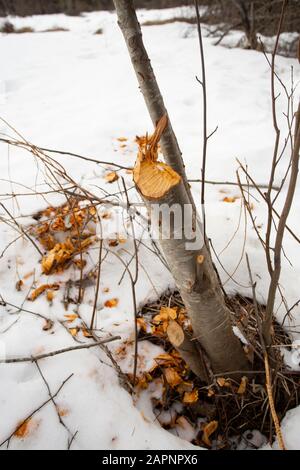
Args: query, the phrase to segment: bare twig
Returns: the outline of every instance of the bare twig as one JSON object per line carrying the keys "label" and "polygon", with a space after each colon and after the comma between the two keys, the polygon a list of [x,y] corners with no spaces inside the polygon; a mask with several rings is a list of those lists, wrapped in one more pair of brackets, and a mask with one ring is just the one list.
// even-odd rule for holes
{"label": "bare twig", "polygon": [[101,340],[94,343],[86,344],[78,346],[66,348],[47,353],[42,354],[34,356],[18,358],[15,358],[0,360],[0,364],[16,363],[27,362],[35,362],[42,359],[73,351],[93,348],[93,347],[109,343],[113,341],[119,340],[122,338],[119,336],[112,336],[112,337]]}
{"label": "bare twig", "polygon": [[23,425],[27,422],[39,411],[46,405],[50,402],[52,401],[52,399],[56,398],[64,386],[71,378],[74,374],[71,374],[71,375],[66,378],[68,379],[65,379],[52,397],[49,398],[45,401],[37,408],[27,416],[7,438],[0,443],[0,447],[7,443],[7,446],[9,446],[9,443],[12,437],[21,429]]}

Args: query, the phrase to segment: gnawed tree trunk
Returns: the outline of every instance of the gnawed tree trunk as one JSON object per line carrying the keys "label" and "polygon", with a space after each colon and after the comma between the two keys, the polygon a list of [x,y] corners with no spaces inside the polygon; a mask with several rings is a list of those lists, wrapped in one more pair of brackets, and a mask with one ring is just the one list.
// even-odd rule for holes
{"label": "gnawed tree trunk", "polygon": [[[171,125],[167,118],[167,112],[148,56],[143,44],[140,26],[131,0],[114,0],[119,24],[125,39],[133,66],[150,115],[154,125],[158,124],[155,134],[149,139],[140,143],[140,151],[134,171],[134,181],[152,216],[152,224],[159,226],[159,237],[162,250],[183,300],[192,324],[194,340],[198,341],[208,357],[214,373],[221,373],[248,370],[248,364],[242,346],[232,330],[231,315],[225,304],[223,294],[214,268],[209,250],[206,243],[195,246],[201,235],[201,226],[195,214],[195,207],[188,184],[179,147]],[[166,163],[157,162],[157,145],[160,138],[162,150]],[[166,237],[162,224],[171,219],[170,233]],[[181,222],[174,214],[170,217],[170,209],[182,215]],[[193,362],[202,360],[195,348]],[[191,225],[192,234],[186,232],[186,225]],[[182,216],[188,213],[186,221]],[[233,372],[232,376],[239,376]]]}

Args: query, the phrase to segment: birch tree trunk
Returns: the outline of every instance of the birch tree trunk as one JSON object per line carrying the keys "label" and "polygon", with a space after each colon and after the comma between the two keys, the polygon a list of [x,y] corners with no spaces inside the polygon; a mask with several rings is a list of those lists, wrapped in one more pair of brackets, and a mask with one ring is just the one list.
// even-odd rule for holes
{"label": "birch tree trunk", "polygon": [[[223,295],[212,261],[207,242],[199,244],[199,234],[202,228],[197,215],[195,218],[195,206],[187,180],[182,156],[169,119],[157,131],[153,141],[149,142],[150,153],[155,150],[160,136],[162,150],[166,164],[157,161],[146,152],[137,161],[134,173],[135,184],[151,214],[155,214],[159,228],[160,245],[185,305],[192,324],[194,340],[198,341],[209,359],[211,367],[214,373],[232,372],[232,377],[237,377],[236,371],[248,370],[249,366],[240,342],[233,332],[231,321],[231,313],[226,306]],[[151,64],[143,43],[141,30],[136,15],[132,0],[114,0],[119,22],[138,81],[154,126],[160,121],[167,113]],[[179,213],[184,214],[190,209],[188,221],[183,217],[180,221],[176,220],[176,215],[167,212],[177,207]],[[170,236],[165,236],[161,221],[170,220]],[[186,233],[186,226],[191,222],[193,235]],[[194,246],[197,241],[199,246]]]}

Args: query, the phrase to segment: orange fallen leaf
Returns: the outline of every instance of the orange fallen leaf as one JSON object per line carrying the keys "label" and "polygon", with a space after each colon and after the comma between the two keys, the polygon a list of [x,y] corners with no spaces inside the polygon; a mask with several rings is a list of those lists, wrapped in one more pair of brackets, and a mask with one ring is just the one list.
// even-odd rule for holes
{"label": "orange fallen leaf", "polygon": [[146,322],[144,318],[137,318],[137,324],[140,328],[142,331],[146,332],[147,330],[147,326]]}
{"label": "orange fallen leaf", "polygon": [[76,336],[79,330],[77,329],[79,328],[70,328],[69,330],[70,334],[74,337]]}
{"label": "orange fallen leaf", "polygon": [[23,276],[23,279],[26,280],[32,276],[34,275],[35,271],[33,270]]}
{"label": "orange fallen leaf", "polygon": [[30,295],[28,299],[28,300],[33,301],[38,297],[44,292],[48,289],[58,290],[60,288],[59,284],[55,283],[57,284],[44,284],[35,289]]}
{"label": "orange fallen leaf", "polygon": [[183,382],[183,380],[177,371],[173,368],[168,368],[166,369],[165,370],[165,377],[169,385],[173,388],[174,388],[178,385]]}
{"label": "orange fallen leaf", "polygon": [[59,216],[55,218],[51,225],[51,230],[52,230],[56,232],[61,231],[65,231],[66,229],[65,223],[63,218],[61,217],[63,216]]}
{"label": "orange fallen leaf", "polygon": [[21,280],[19,280],[16,284],[16,289],[17,291],[21,291],[24,284],[25,283]]}
{"label": "orange fallen leaf", "polygon": [[69,237],[65,243],[57,243],[54,247],[47,255],[43,257],[42,262],[42,270],[44,274],[49,274],[55,268],[63,265],[67,261],[71,258],[75,250],[74,246]]}
{"label": "orange fallen leaf", "polygon": [[30,418],[25,421],[20,423],[17,427],[15,433],[14,431],[14,436],[18,438],[23,438],[29,435],[29,433],[33,431],[38,425],[38,422],[34,421]]}
{"label": "orange fallen leaf", "polygon": [[48,290],[46,296],[47,300],[50,302],[52,302],[54,298],[54,291],[52,290]]}
{"label": "orange fallen leaf", "polygon": [[117,298],[113,298],[113,299],[108,300],[104,303],[105,307],[112,308],[116,307],[118,305],[119,301]]}
{"label": "orange fallen leaf", "polygon": [[202,439],[205,444],[210,447],[211,447],[211,444],[210,437],[216,430],[218,426],[218,421],[214,420],[204,426],[203,431],[203,435]]}
{"label": "orange fallen leaf", "polygon": [[183,403],[188,404],[192,404],[197,402],[198,400],[198,390],[196,389],[192,390],[194,391],[189,392],[185,392],[184,395],[183,399]]}
{"label": "orange fallen leaf", "polygon": [[235,197],[231,197],[227,196],[225,197],[224,197],[222,201],[225,202],[229,203],[233,203],[239,198]]}
{"label": "orange fallen leaf", "polygon": [[159,314],[155,315],[155,317],[153,319],[153,323],[158,323],[166,321],[171,319],[174,320],[177,318],[177,308],[163,307],[161,307],[160,312]]}
{"label": "orange fallen leaf", "polygon": [[109,173],[108,172],[105,176],[105,180],[109,183],[112,183],[118,180],[119,178],[118,174],[114,171]]}
{"label": "orange fallen leaf", "polygon": [[125,137],[119,137],[116,139],[120,142],[125,142],[129,140]]}
{"label": "orange fallen leaf", "polygon": [[76,314],[65,314],[67,315],[63,315],[67,318],[67,322],[70,323],[77,319],[78,317],[78,315]]}
{"label": "orange fallen leaf", "polygon": [[225,379],[226,378],[221,377],[217,379],[217,382],[220,387],[230,387],[231,385],[230,381]]}
{"label": "orange fallen leaf", "polygon": [[84,336],[84,337],[88,338],[92,338],[93,336],[86,328],[82,328],[82,332]]}
{"label": "orange fallen leaf", "polygon": [[111,213],[106,211],[107,212],[102,212],[100,215],[101,218],[107,220],[105,219],[109,219],[113,216],[112,215]]}
{"label": "orange fallen leaf", "polygon": [[74,259],[73,262],[76,267],[81,270],[82,269],[86,266],[87,262],[85,259]]}
{"label": "orange fallen leaf", "polygon": [[48,234],[43,234],[45,235],[40,236],[38,240],[45,249],[46,250],[48,251],[53,249],[56,243],[54,238],[52,235]]}
{"label": "orange fallen leaf", "polygon": [[248,380],[246,376],[243,376],[237,392],[239,394],[244,394],[246,391],[247,384]]}
{"label": "orange fallen leaf", "polygon": [[58,413],[60,417],[64,417],[69,415],[70,411],[68,409],[64,408],[58,408]]}
{"label": "orange fallen leaf", "polygon": [[117,247],[119,245],[119,241],[116,239],[110,239],[108,243],[110,247]]}

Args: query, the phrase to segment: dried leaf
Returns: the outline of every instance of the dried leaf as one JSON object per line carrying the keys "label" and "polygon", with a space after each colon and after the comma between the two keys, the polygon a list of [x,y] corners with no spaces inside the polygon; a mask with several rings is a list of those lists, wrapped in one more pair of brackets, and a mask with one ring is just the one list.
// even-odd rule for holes
{"label": "dried leaf", "polygon": [[224,197],[222,201],[228,203],[233,203],[239,198],[237,197],[231,197],[228,196]]}
{"label": "dried leaf", "polygon": [[86,328],[82,328],[82,332],[84,337],[88,338],[92,338],[93,336]]}
{"label": "dried leaf", "polygon": [[246,392],[246,388],[247,386],[248,380],[246,376],[243,376],[237,392],[239,394],[244,394]]}
{"label": "dried leaf", "polygon": [[85,259],[74,259],[73,262],[76,267],[77,268],[81,270],[86,266],[87,262]]}
{"label": "dried leaf", "polygon": [[46,321],[43,327],[43,331],[48,331],[53,327],[54,323],[54,322],[49,319],[47,320]]}
{"label": "dried leaf", "polygon": [[198,391],[199,390],[195,389],[190,392],[185,392],[184,395],[183,399],[183,403],[188,404],[192,404],[197,402],[198,400]]}
{"label": "dried leaf", "polygon": [[169,385],[173,388],[174,388],[178,385],[183,382],[183,380],[177,371],[173,368],[168,368],[164,370],[165,374],[165,377]]}
{"label": "dried leaf", "polygon": [[67,318],[67,322],[70,323],[71,323],[78,318],[78,315],[76,314],[65,314],[67,315],[63,315]]}
{"label": "dried leaf", "polygon": [[33,301],[38,297],[44,292],[48,289],[58,290],[60,288],[59,284],[55,283],[57,284],[44,284],[35,289],[30,295],[28,299],[28,300]]}
{"label": "dried leaf", "polygon": [[49,274],[53,269],[63,265],[67,261],[71,258],[75,250],[74,246],[68,237],[65,243],[57,243],[53,249],[45,256],[43,257],[42,262],[42,269],[44,274]]}
{"label": "dried leaf", "polygon": [[58,413],[60,417],[64,417],[69,415],[70,411],[69,409],[63,408],[58,408]]}
{"label": "dried leaf", "polygon": [[217,377],[217,382],[220,387],[224,387],[226,382],[226,379],[222,377],[218,378]]}
{"label": "dried leaf", "polygon": [[116,239],[110,239],[108,243],[110,247],[117,247],[119,245],[119,241]]}
{"label": "dried leaf", "polygon": [[109,173],[108,172],[105,176],[105,180],[109,183],[112,183],[118,180],[119,178],[118,174],[114,171]]}
{"label": "dried leaf", "polygon": [[70,328],[69,330],[70,334],[74,337],[76,336],[79,330],[77,329],[79,328]]}
{"label": "dried leaf", "polygon": [[104,303],[105,307],[112,308],[116,307],[118,305],[119,301],[117,298],[113,298],[113,299],[108,300]]}
{"label": "dried leaf", "polygon": [[112,215],[110,212],[106,211],[107,212],[102,212],[100,215],[101,218],[107,220],[105,219],[109,219],[113,216]]}
{"label": "dried leaf", "polygon": [[146,332],[147,330],[147,326],[146,322],[144,318],[137,318],[137,324],[140,328],[142,331]]}
{"label": "dried leaf", "polygon": [[202,439],[205,444],[210,447],[211,447],[211,445],[210,436],[215,432],[218,427],[218,421],[214,420],[204,426],[203,431],[203,435]]}
{"label": "dried leaf", "polygon": [[129,140],[125,137],[119,137],[116,139],[120,142],[125,142]]}
{"label": "dried leaf", "polygon": [[28,436],[30,432],[31,432],[38,426],[38,422],[32,420],[32,418],[30,418],[25,421],[17,426],[15,433],[14,431],[14,436],[18,438],[23,438]]}
{"label": "dried leaf", "polygon": [[22,289],[22,285],[23,287],[24,283],[22,280],[19,280],[16,284],[16,289],[17,291],[21,291]]}
{"label": "dried leaf", "polygon": [[160,311],[161,312],[152,319],[153,323],[158,323],[170,320],[170,319],[175,320],[177,317],[177,308],[161,307]]}
{"label": "dried leaf", "polygon": [[225,378],[221,377],[217,379],[217,382],[220,387],[231,387],[231,383],[230,380],[226,380]]}
{"label": "dried leaf", "polygon": [[61,217],[63,216],[57,216],[53,222],[52,222],[51,226],[51,230],[56,232],[61,231],[65,231],[66,229],[65,223],[63,218]]}
{"label": "dried leaf", "polygon": [[52,290],[48,290],[46,296],[47,300],[51,303],[53,302],[54,296],[54,291]]}
{"label": "dried leaf", "polygon": [[48,251],[53,249],[56,243],[54,238],[52,235],[48,234],[44,234],[38,239],[42,246]]}

